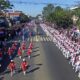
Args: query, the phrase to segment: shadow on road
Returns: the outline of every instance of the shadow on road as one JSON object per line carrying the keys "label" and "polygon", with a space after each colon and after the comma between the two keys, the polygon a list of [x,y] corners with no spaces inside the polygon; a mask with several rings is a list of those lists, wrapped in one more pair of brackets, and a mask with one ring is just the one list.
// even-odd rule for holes
{"label": "shadow on road", "polygon": [[38,64],[35,65],[41,66],[44,65],[40,63]]}
{"label": "shadow on road", "polygon": [[24,58],[29,56],[27,55],[23,56]]}
{"label": "shadow on road", "polygon": [[33,51],[31,52],[33,53],[38,52],[40,50],[35,50]]}
{"label": "shadow on road", "polygon": [[27,71],[27,73],[31,73],[35,71],[40,69],[40,67],[35,67],[37,68],[34,68],[29,71]]}
{"label": "shadow on road", "polygon": [[30,57],[33,58],[39,56],[41,54],[37,54],[32,56]]}
{"label": "shadow on road", "polygon": [[40,48],[38,47],[34,47],[33,50],[36,49]]}
{"label": "shadow on road", "polygon": [[[40,66],[43,64],[37,64],[35,65],[39,66],[34,68],[29,70],[28,69],[32,66],[30,64],[27,69],[28,70],[26,73],[28,74],[29,73],[35,72],[35,71],[40,69],[39,65]],[[22,71],[21,68],[17,68],[16,72],[17,71],[19,73],[23,72]]]}
{"label": "shadow on road", "polygon": [[2,73],[0,74],[2,75],[11,73],[10,72],[10,70],[8,69]]}

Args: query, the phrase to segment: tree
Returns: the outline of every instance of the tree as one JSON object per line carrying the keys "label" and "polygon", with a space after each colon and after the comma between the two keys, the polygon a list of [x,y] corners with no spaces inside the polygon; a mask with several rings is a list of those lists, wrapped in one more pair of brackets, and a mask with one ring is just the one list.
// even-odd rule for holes
{"label": "tree", "polygon": [[71,25],[73,24],[73,22],[71,19],[71,16],[67,11],[63,10],[58,10],[54,12],[54,20],[59,27],[67,28],[72,26]]}
{"label": "tree", "polygon": [[12,6],[8,0],[0,0],[0,11],[1,11],[8,8],[12,8],[13,4]]}
{"label": "tree", "polygon": [[79,30],[80,30],[80,4],[78,7],[73,10],[72,11],[72,15],[74,15],[78,17],[78,21],[77,19],[76,24]]}
{"label": "tree", "polygon": [[71,13],[67,10],[64,9],[59,6],[55,7],[55,10],[53,12],[46,16],[46,19],[47,21],[52,23],[52,22],[57,24],[58,27],[62,27],[65,28],[72,27],[70,26],[74,23],[73,22],[71,19]]}
{"label": "tree", "polygon": [[42,13],[44,18],[45,18],[54,11],[54,5],[52,4],[48,4],[45,8],[44,6]]}
{"label": "tree", "polygon": [[75,15],[79,17],[80,19],[80,7],[77,8],[73,10],[72,11],[72,15]]}
{"label": "tree", "polygon": [[77,24],[79,31],[80,29],[80,19],[78,19]]}
{"label": "tree", "polygon": [[28,16],[23,13],[21,13],[20,16],[21,22],[28,22],[30,20]]}

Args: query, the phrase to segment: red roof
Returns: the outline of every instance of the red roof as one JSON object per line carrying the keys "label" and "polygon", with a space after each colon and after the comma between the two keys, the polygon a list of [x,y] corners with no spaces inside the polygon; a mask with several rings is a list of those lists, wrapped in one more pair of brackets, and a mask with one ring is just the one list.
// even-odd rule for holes
{"label": "red roof", "polygon": [[9,13],[9,15],[14,16],[19,16],[21,14],[19,13],[15,13],[17,12],[13,13]]}

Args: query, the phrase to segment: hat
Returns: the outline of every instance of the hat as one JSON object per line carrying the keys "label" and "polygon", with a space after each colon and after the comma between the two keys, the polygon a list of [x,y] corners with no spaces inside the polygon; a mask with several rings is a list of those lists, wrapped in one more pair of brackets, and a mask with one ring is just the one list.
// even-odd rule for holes
{"label": "hat", "polygon": [[10,61],[13,62],[13,60]]}
{"label": "hat", "polygon": [[24,57],[23,61],[26,61]]}

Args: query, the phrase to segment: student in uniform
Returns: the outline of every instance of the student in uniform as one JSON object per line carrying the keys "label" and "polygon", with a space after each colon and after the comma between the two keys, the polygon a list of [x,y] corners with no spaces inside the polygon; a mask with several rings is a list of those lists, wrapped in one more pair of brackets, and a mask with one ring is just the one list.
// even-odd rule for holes
{"label": "student in uniform", "polygon": [[12,59],[9,65],[9,67],[11,74],[12,77],[15,72],[15,63]]}
{"label": "student in uniform", "polygon": [[23,61],[21,64],[21,69],[22,69],[24,76],[26,73],[26,71],[28,67],[28,63],[24,58]]}

